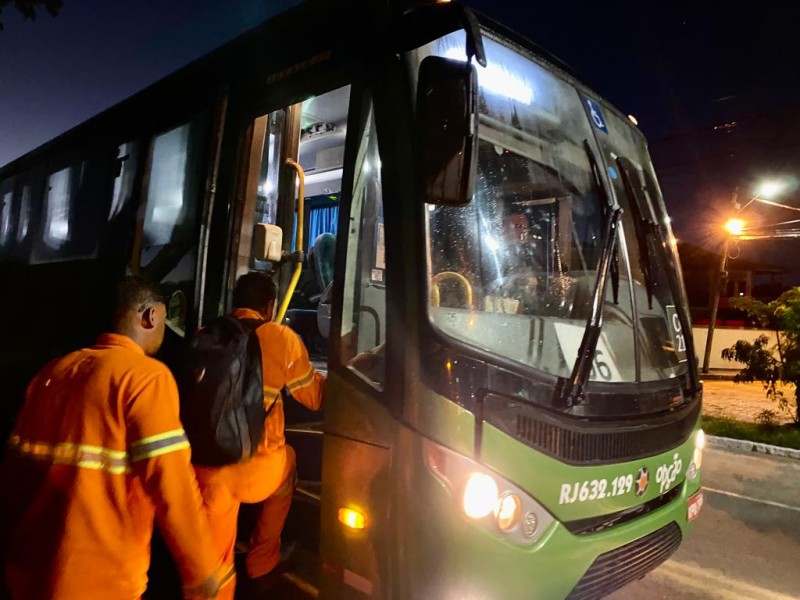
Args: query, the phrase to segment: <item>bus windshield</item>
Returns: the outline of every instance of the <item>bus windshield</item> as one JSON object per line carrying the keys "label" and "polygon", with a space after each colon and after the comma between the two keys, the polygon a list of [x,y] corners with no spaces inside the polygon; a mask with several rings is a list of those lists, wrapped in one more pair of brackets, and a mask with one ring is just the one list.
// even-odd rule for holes
{"label": "bus windshield", "polygon": [[[648,381],[671,378],[685,372],[686,366],[675,302],[663,276],[667,266],[644,231],[644,219],[634,208],[647,201],[650,219],[665,224],[659,205],[645,193],[632,199],[612,180],[620,178],[614,147],[630,147],[633,168],[629,180],[654,181],[645,145],[629,142],[640,135],[617,119],[613,128],[604,125],[603,136],[626,136],[618,145],[598,141],[582,95],[575,87],[529,57],[486,33],[484,39],[488,65],[478,70],[480,112],[477,180],[473,201],[463,208],[427,205],[426,218],[431,321],[443,334],[489,352],[560,377],[570,377],[589,316],[605,229],[611,208],[603,179],[607,177],[623,215],[605,296],[604,321],[589,380],[613,382]],[[429,54],[465,60],[463,32],[455,32],[412,53],[416,64]]]}

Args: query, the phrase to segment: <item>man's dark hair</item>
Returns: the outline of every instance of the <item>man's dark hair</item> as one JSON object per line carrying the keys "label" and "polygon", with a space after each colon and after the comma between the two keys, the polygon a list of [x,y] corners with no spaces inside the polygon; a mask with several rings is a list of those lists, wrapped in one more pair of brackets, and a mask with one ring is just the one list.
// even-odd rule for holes
{"label": "man's dark hair", "polygon": [[114,306],[114,324],[118,323],[121,318],[130,311],[140,312],[152,305],[158,303],[165,303],[165,299],[162,291],[159,285],[137,276],[127,276],[118,283],[116,290]]}
{"label": "man's dark hair", "polygon": [[234,289],[233,298],[233,308],[247,308],[259,311],[263,310],[268,304],[276,299],[277,295],[277,287],[271,278],[264,274],[256,272],[251,272],[240,277],[237,281]]}

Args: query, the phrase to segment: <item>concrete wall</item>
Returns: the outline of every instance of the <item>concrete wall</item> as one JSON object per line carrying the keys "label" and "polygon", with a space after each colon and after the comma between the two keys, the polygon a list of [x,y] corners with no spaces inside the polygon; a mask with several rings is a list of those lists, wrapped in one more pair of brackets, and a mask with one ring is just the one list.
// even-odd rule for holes
{"label": "concrete wall", "polygon": [[[722,349],[731,347],[739,340],[752,342],[761,335],[766,335],[770,340],[770,344],[776,344],[774,331],[754,329],[738,328],[715,327],[712,342],[712,350],[709,363],[709,369],[718,369],[739,370],[743,367],[741,363],[723,360],[721,356]],[[707,336],[707,327],[693,327],[693,339],[700,370],[702,368]]]}

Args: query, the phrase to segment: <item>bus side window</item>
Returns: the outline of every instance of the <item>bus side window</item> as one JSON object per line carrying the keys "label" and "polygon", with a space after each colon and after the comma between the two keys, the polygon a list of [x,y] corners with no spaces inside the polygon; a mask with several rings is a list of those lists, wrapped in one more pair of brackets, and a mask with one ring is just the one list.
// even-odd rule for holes
{"label": "bus side window", "polygon": [[18,206],[19,204],[16,232],[16,243],[19,247],[24,244],[28,238],[32,215],[32,192],[33,184],[29,182],[23,184],[19,195]]}
{"label": "bus side window", "polygon": [[149,174],[143,210],[130,270],[152,281],[161,282],[168,297],[168,327],[180,336],[185,336],[190,308],[195,296],[194,288],[197,258],[198,220],[201,210],[206,139],[206,120],[202,117],[156,136],[152,142]]}
{"label": "bus side window", "polygon": [[0,183],[0,260],[5,259],[9,252],[10,248],[13,243],[13,213],[12,209],[13,191],[13,178]]}
{"label": "bus side window", "polygon": [[38,210],[36,203],[41,200],[42,189],[44,182],[44,170],[40,167],[21,175],[17,180],[13,196],[12,221],[12,234],[13,238],[9,240],[4,253],[15,261],[25,263],[29,261],[33,239],[32,233],[35,229]]}
{"label": "bus side window", "polygon": [[114,221],[120,215],[127,204],[133,196],[135,178],[137,170],[139,155],[139,142],[131,141],[118,146],[113,168],[114,183],[111,203],[108,214],[108,222]]}
{"label": "bus side window", "polygon": [[[44,220],[42,235],[43,241],[48,249],[56,252],[65,248],[72,237],[71,224],[71,215],[72,201],[75,194],[75,178],[80,176],[82,169],[82,164],[64,168],[49,174],[47,180]],[[43,251],[37,252],[37,257],[42,257]]]}
{"label": "bus side window", "polygon": [[347,255],[345,273],[340,357],[343,363],[375,385],[382,388],[385,380],[384,342],[385,335],[386,295],[382,189],[381,184],[381,164],[378,149],[374,117],[371,110],[363,133],[357,157],[350,217],[348,227]]}
{"label": "bus side window", "polygon": [[46,171],[42,210],[37,236],[34,242],[31,262],[38,263],[95,258],[104,223],[104,197],[107,180],[108,157],[103,151],[91,151],[77,159],[59,160]]}

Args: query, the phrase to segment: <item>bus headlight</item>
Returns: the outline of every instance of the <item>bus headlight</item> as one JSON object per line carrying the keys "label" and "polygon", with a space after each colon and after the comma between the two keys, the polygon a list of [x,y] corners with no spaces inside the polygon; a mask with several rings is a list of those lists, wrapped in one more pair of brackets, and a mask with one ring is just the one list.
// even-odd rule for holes
{"label": "bus headlight", "polygon": [[444,484],[459,505],[460,512],[476,525],[486,528],[520,545],[530,545],[538,539],[555,520],[536,500],[519,487],[472,459],[429,441],[424,441],[427,468]]}
{"label": "bus headlight", "polygon": [[693,460],[697,469],[699,469],[702,464],[703,452],[706,443],[704,431],[701,429],[699,429],[696,434],[695,439],[695,447],[693,456]]}
{"label": "bus headlight", "polygon": [[505,533],[510,531],[517,527],[519,523],[522,510],[522,502],[518,495],[511,493],[506,493],[499,501],[495,514],[496,523],[499,530]]}
{"label": "bus headlight", "polygon": [[475,519],[480,519],[485,517],[496,509],[498,497],[498,488],[496,483],[490,475],[480,472],[473,472],[469,477],[464,490],[463,509],[465,514],[469,517]]}

